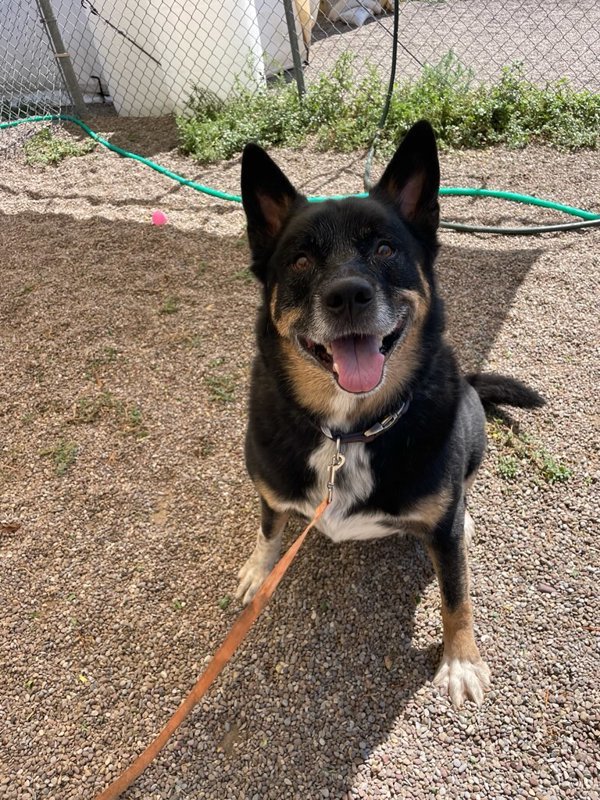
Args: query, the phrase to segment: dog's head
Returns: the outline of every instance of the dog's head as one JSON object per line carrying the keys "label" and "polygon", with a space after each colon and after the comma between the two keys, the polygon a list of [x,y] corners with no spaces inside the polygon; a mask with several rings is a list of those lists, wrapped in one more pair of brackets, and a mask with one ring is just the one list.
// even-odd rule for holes
{"label": "dog's head", "polygon": [[434,288],[432,267],[437,247],[439,168],[434,132],[428,122],[419,122],[409,131],[369,197],[310,203],[299,193],[269,156],[257,145],[247,145],[242,160],[242,198],[247,217],[253,272],[264,285],[267,314],[297,400],[322,417],[357,416],[385,407],[401,393],[420,363],[423,331],[431,311]]}

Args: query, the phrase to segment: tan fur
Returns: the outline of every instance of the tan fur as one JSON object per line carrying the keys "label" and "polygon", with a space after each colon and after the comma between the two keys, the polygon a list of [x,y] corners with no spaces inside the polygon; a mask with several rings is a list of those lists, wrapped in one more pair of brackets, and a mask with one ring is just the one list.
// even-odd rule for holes
{"label": "tan fur", "polygon": [[294,199],[287,196],[282,197],[278,203],[268,196],[259,193],[257,197],[262,212],[268,227],[269,236],[276,236],[280,231],[284,221],[290,210],[293,200]]}
{"label": "tan fur", "polygon": [[300,404],[309,410],[321,416],[328,416],[331,411],[331,402],[336,389],[334,385],[332,376],[316,364],[309,361],[300,354],[296,346],[287,339],[283,339],[282,344],[286,367],[296,398]]}
{"label": "tan fur", "polygon": [[471,489],[474,483],[477,476],[477,469],[464,481],[464,491],[466,495]]}
{"label": "tan fur", "polygon": [[270,310],[271,318],[280,336],[286,339],[290,338],[292,326],[297,322],[301,315],[300,309],[291,309],[278,313],[277,309],[278,291],[278,287],[275,285],[270,302]]}
{"label": "tan fur", "polygon": [[423,293],[426,303],[427,308],[429,308],[431,297],[431,289],[429,284],[426,278],[423,266],[417,262],[417,270],[421,281]]}
{"label": "tan fur", "polygon": [[452,497],[450,489],[446,488],[442,488],[439,492],[420,499],[410,510],[407,514],[403,514],[403,521],[406,520],[409,525],[415,525],[429,532],[434,529],[445,515],[452,501]]}
{"label": "tan fur", "polygon": [[479,651],[474,639],[472,605],[470,599],[466,599],[459,607],[451,611],[442,603],[444,654],[449,657],[465,661],[477,662],[480,657]]}
{"label": "tan fur", "polygon": [[[430,307],[430,290],[421,267],[418,268],[422,283],[422,291],[404,290],[401,294],[402,301],[410,303],[412,310],[408,330],[404,340],[387,360],[383,384],[368,397],[357,397],[350,410],[347,421],[349,425],[365,417],[373,418],[383,411],[407,383],[418,367],[422,328]],[[282,338],[285,364],[296,398],[300,404],[317,415],[327,418],[333,414],[339,389],[335,386],[333,377],[321,367],[302,356],[295,345],[288,338],[291,326],[299,319],[300,311],[291,310],[277,317],[277,287],[275,287],[270,304],[271,315],[275,325]]]}
{"label": "tan fur", "polygon": [[429,309],[429,298],[425,297],[419,292],[412,290],[407,290],[402,293],[404,299],[409,301],[412,307],[412,318],[409,323],[410,327],[404,339],[387,360],[385,379],[381,387],[372,394],[359,400],[355,407],[354,419],[358,420],[362,417],[375,417],[397,396],[399,391],[407,384],[419,365],[419,358],[422,328]]}
{"label": "tan fur", "polygon": [[[464,555],[465,571],[462,577],[463,582],[462,591],[464,598],[457,608],[450,610],[447,606],[442,592],[442,609],[444,657],[454,658],[474,662],[480,659],[479,651],[475,642],[473,628],[473,616],[472,605],[469,595],[469,581],[466,554]],[[441,587],[441,580],[440,569],[435,552],[432,548],[429,548],[430,555]]]}
{"label": "tan fur", "polygon": [[260,496],[272,510],[277,511],[281,510],[282,512],[285,504],[281,498],[260,478],[255,478],[254,483],[256,489]]}

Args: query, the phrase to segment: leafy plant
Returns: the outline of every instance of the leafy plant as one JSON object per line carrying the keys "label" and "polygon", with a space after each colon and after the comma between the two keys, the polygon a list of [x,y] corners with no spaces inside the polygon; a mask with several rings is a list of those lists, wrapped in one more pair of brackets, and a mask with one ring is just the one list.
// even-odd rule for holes
{"label": "leafy plant", "polygon": [[207,374],[204,378],[209,390],[210,397],[214,400],[223,403],[229,403],[234,401],[235,381],[232,375],[227,374],[217,375],[213,375]]}
{"label": "leafy plant", "polygon": [[24,145],[25,158],[29,165],[40,165],[44,166],[55,165],[67,157],[83,156],[91,152],[96,146],[94,141],[88,140],[78,143],[54,135],[50,128],[44,128],[32,136]]}
{"label": "leafy plant", "polygon": [[109,416],[122,432],[132,435],[139,439],[148,435],[148,431],[144,425],[142,410],[136,405],[129,405],[114,396],[111,392],[104,391],[97,395],[80,397],[77,402],[74,415],[71,421],[75,425],[86,424],[94,424],[103,416]]}
{"label": "leafy plant", "polygon": [[494,417],[489,421],[488,430],[489,437],[496,445],[499,451],[497,466],[498,473],[504,480],[511,481],[522,475],[527,468],[533,468],[537,481],[552,484],[569,480],[572,476],[572,470],[557,460],[546,450],[534,442],[531,437],[526,434],[517,432],[514,428],[504,423],[501,419]]}
{"label": "leafy plant", "polygon": [[78,446],[74,443],[62,439],[56,446],[45,449],[40,453],[44,457],[51,457],[55,467],[56,475],[63,476],[69,468],[75,461],[78,449]]}
{"label": "leafy plant", "polygon": [[[535,139],[562,148],[600,147],[600,95],[574,89],[565,79],[539,87],[527,80],[521,63],[507,67],[496,84],[487,87],[476,81],[474,73],[450,51],[435,65],[426,65],[417,79],[398,83],[394,89],[386,122],[379,136],[379,148],[388,155],[415,120],[428,118],[436,130],[441,148],[477,148],[503,143],[513,147],[520,147]],[[197,90],[189,103],[190,114],[178,117],[181,149],[202,163],[229,158],[239,152],[249,140],[265,146],[299,146],[311,137],[320,148],[346,152],[369,146],[377,126],[388,87],[373,67],[361,78],[355,78],[351,55],[345,54],[338,61],[332,71],[308,87],[303,100],[299,99],[295,85],[281,81],[255,92],[239,85],[226,103]]]}
{"label": "leafy plant", "polygon": [[513,455],[503,455],[498,457],[497,468],[498,474],[505,480],[511,481],[517,478],[521,471],[519,467],[519,462]]}
{"label": "leafy plant", "polygon": [[176,313],[179,309],[179,298],[172,296],[167,296],[159,310],[159,313],[162,314],[168,315]]}

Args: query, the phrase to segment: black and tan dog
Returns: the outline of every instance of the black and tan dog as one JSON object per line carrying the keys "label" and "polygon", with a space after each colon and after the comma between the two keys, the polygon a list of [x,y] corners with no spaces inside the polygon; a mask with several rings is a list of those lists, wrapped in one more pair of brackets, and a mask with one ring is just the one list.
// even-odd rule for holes
{"label": "black and tan dog", "polygon": [[346,459],[336,475],[332,501],[317,527],[334,541],[359,540],[408,532],[420,536],[431,555],[441,589],[444,653],[435,681],[458,706],[468,697],[480,703],[489,684],[489,671],[474,641],[467,554],[472,522],[465,508],[465,496],[485,453],[484,401],[534,408],[543,402],[539,395],[514,380],[495,375],[461,376],[453,353],[444,340],[444,312],[436,287],[434,264],[437,248],[439,168],[435,138],[429,123],[419,122],[411,129],[369,197],[308,203],[261,148],[248,144],[242,160],[242,192],[255,274],[264,287],[257,325],[258,353],[254,361],[246,449],[247,467],[261,498],[262,520],[255,551],[240,572],[238,596],[248,603],[278,558],[283,528],[291,511],[310,517],[326,494],[330,466]]}

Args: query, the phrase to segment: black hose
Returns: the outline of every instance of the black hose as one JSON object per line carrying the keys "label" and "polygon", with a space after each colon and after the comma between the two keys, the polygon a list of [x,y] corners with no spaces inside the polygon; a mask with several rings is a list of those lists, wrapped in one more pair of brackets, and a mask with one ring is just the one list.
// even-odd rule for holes
{"label": "black hose", "polygon": [[[543,233],[573,231],[600,226],[600,219],[576,222],[551,224],[538,226],[513,228],[489,226],[478,226],[453,222],[444,220],[440,221],[440,227],[458,232],[517,236],[522,235],[538,235]],[[366,156],[363,180],[364,188],[367,193],[372,188],[371,171],[374,154],[389,113],[395,82],[397,65],[399,22],[399,0],[394,0],[394,9],[392,55],[392,65],[382,113],[378,122],[377,128]],[[421,62],[408,50],[406,51],[422,66]]]}

